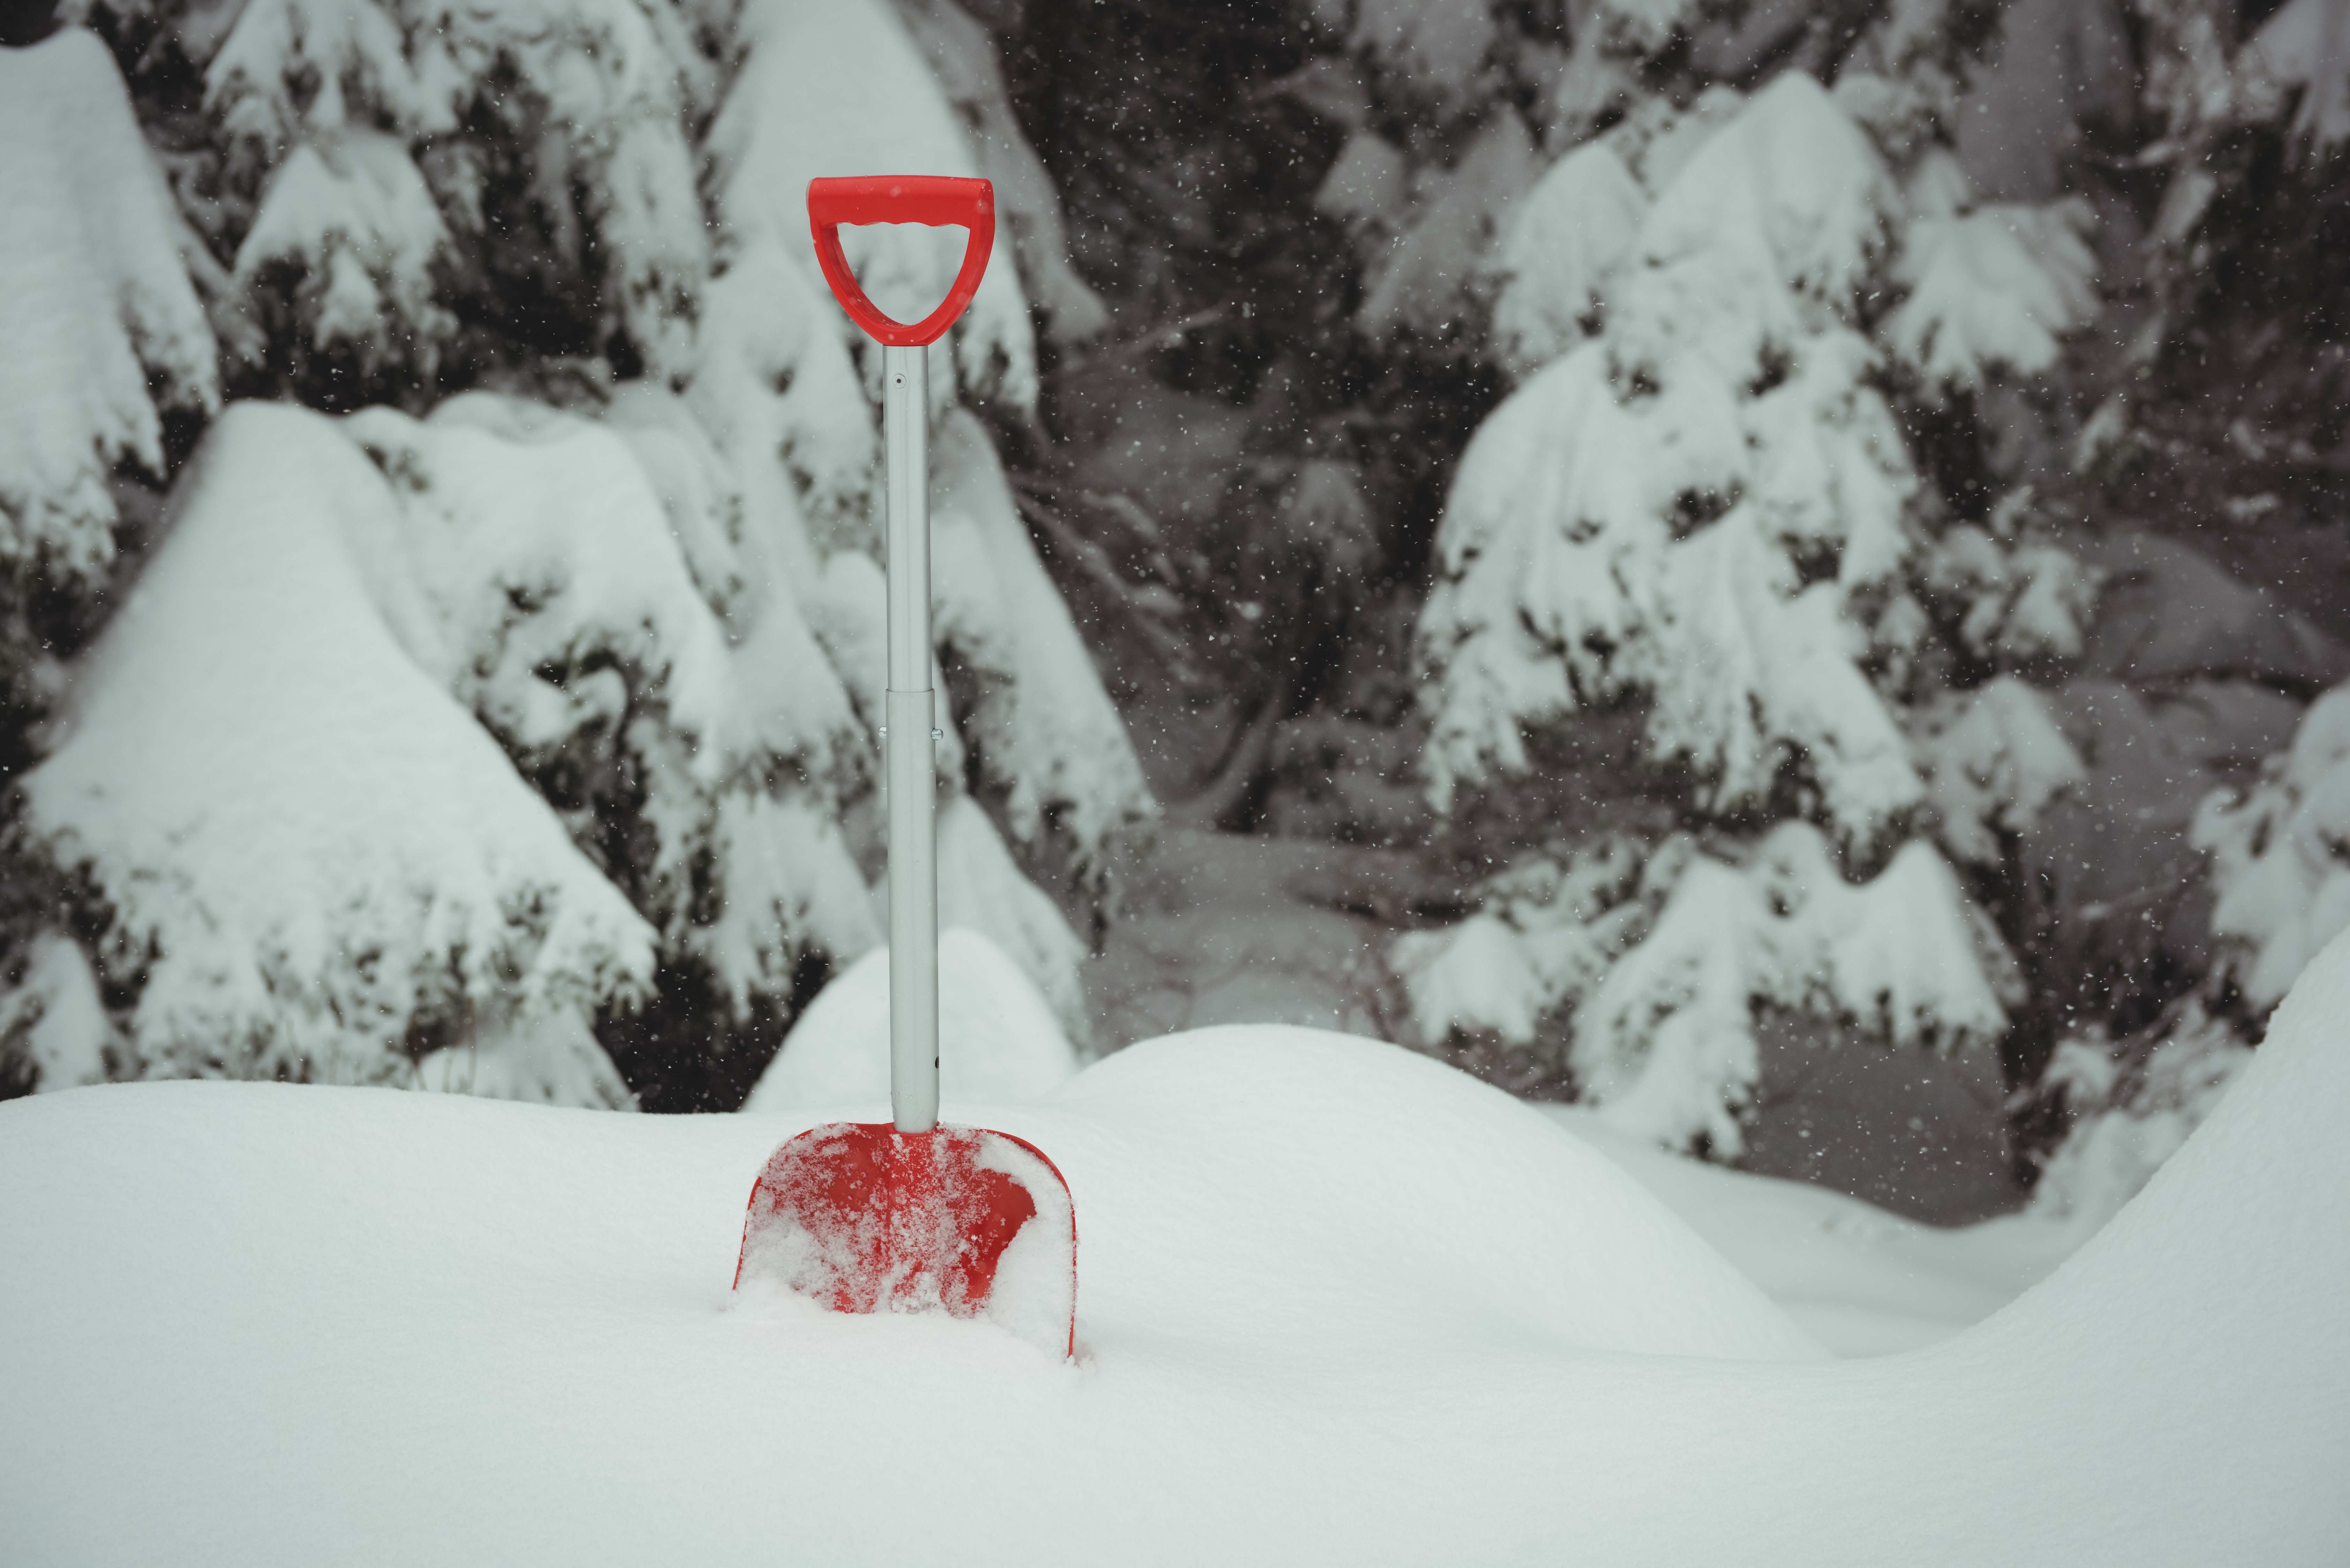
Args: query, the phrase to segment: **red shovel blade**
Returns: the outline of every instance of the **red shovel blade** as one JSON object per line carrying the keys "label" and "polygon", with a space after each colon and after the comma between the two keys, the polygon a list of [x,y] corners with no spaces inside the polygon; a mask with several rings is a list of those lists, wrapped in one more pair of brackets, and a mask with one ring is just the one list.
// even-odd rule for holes
{"label": "red shovel blade", "polygon": [[927,1133],[903,1134],[889,1124],[823,1124],[784,1143],[770,1158],[752,1190],[734,1287],[765,1278],[846,1314],[941,1309],[956,1317],[986,1316],[1063,1355],[1073,1355],[1076,1239],[1073,1205],[1065,1181],[1051,1161],[1026,1141],[995,1131],[941,1126]]}

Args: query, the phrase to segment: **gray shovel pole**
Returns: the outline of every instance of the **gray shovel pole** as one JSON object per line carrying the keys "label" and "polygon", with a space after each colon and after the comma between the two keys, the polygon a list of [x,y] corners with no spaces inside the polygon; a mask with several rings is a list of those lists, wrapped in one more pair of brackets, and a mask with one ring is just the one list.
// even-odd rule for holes
{"label": "gray shovel pole", "polygon": [[883,348],[887,501],[888,681],[884,741],[887,812],[891,1102],[895,1127],[901,1133],[926,1133],[936,1126],[939,1102],[936,784],[933,758],[935,697],[932,682],[930,548],[927,465],[927,348],[890,346]]}
{"label": "gray shovel pole", "polygon": [[[941,338],[973,299],[992,253],[995,224],[993,186],[983,179],[947,176],[867,176],[810,180],[806,199],[816,261],[836,298],[868,336],[882,344],[887,491],[888,680],[883,733],[887,815],[892,1114],[899,1133],[923,1134],[936,1127],[939,1099],[936,792],[932,741],[937,738],[931,639],[930,553],[927,482],[927,346]],[[837,232],[841,224],[906,223],[963,227],[968,235],[961,265],[941,305],[919,323],[901,323],[875,308],[848,265]]]}

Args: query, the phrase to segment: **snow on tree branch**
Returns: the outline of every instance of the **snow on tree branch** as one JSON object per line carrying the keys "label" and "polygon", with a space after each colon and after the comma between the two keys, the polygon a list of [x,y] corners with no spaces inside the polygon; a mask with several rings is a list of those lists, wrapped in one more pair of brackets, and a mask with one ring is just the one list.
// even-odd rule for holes
{"label": "snow on tree branch", "polygon": [[1910,223],[1894,276],[1909,293],[1886,327],[1893,351],[1935,387],[1978,391],[1993,369],[2029,375],[2044,372],[2056,362],[2061,338],[2086,324],[2098,309],[2095,257],[2084,235],[2091,220],[2085,205],[2076,201],[2042,208],[2002,203],[1944,214],[1921,213]]}
{"label": "snow on tree branch", "polygon": [[2056,723],[2038,691],[2012,675],[2002,675],[1970,693],[1951,696],[1943,706],[1955,715],[1939,725],[1929,716],[1932,736],[1925,744],[1931,796],[1939,815],[1941,838],[1954,855],[1977,866],[1996,867],[2003,855],[1997,834],[2019,834],[2031,827],[2060,795],[2086,786],[2090,775],[2078,752]]}
{"label": "snow on tree branch", "polygon": [[1109,326],[1108,307],[1072,267],[1057,190],[1014,115],[990,36],[953,0],[901,0],[902,8],[943,90],[963,119],[983,172],[994,186],[997,211],[1029,287],[1046,319],[1053,340],[1069,345],[1097,337]]}
{"label": "snow on tree branch", "polygon": [[[637,905],[674,942],[726,955],[718,977],[739,1010],[754,990],[787,990],[791,961],[805,946],[857,948],[873,940],[852,857],[838,830],[806,810],[837,806],[862,748],[845,694],[788,595],[768,595],[756,619],[738,605],[731,632],[699,586],[672,521],[628,441],[616,431],[516,400],[473,393],[443,403],[427,422],[379,408],[351,418],[349,431],[401,491],[407,520],[405,572],[381,563],[377,581],[413,584],[416,600],[399,604],[392,618],[420,663],[441,677],[567,810],[601,823],[630,805],[593,781],[617,753],[643,824],[645,849],[627,858]],[[734,858],[715,852],[719,834],[754,874],[781,859],[798,867],[802,886],[758,898],[730,885]],[[750,804],[774,790],[804,803],[798,817]],[[736,930],[703,935],[712,923],[768,933],[764,945]],[[784,836],[776,851],[759,842],[763,831]]]}
{"label": "snow on tree branch", "polygon": [[[68,30],[36,47],[0,53],[0,570],[19,586],[35,578],[82,595],[103,584],[115,558],[116,506],[107,483],[118,465],[130,464],[160,478],[164,463],[161,414],[172,410],[206,414],[217,406],[214,341],[182,261],[169,196],[148,152],[114,62],[93,36]],[[23,588],[8,592],[14,618]]]}
{"label": "snow on tree branch", "polygon": [[1648,195],[1617,152],[1604,142],[1592,142],[1565,155],[1535,182],[1503,236],[1496,269],[1506,281],[1495,305],[1492,331],[1497,358],[1504,367],[1521,375],[1562,356],[1596,327],[1619,270],[1628,258],[1648,206]]}
{"label": "snow on tree branch", "polygon": [[[224,130],[225,182],[255,202],[263,240],[238,236],[238,279],[263,308],[287,286],[261,264],[297,260],[327,274],[299,286],[314,340],[352,337],[370,318],[375,358],[413,340],[409,358],[425,374],[459,320],[434,303],[452,284],[425,271],[452,230],[471,273],[569,271],[593,277],[599,337],[623,338],[646,363],[666,369],[686,357],[708,264],[708,239],[681,113],[702,73],[671,51],[679,31],[664,7],[629,0],[536,0],[474,7],[350,0],[256,0],[244,8],[205,67],[205,104]],[[493,256],[519,221],[537,246]],[[353,262],[368,270],[385,309],[371,312]],[[478,289],[485,275],[457,280]]]}
{"label": "snow on tree branch", "polygon": [[2212,856],[2217,900],[2210,929],[2227,948],[2220,968],[2257,1013],[2273,1007],[2312,958],[2350,923],[2350,688],[2335,688],[2309,709],[2289,751],[2269,759],[2259,780],[2244,791],[2215,795],[2198,813],[2194,843]]}
{"label": "snow on tree branch", "polygon": [[[1658,759],[1688,758],[1706,779],[1714,810],[1759,800],[1789,763],[1804,767],[1843,832],[1864,842],[1921,797],[1899,730],[1855,664],[1866,644],[1846,612],[1852,595],[1897,574],[1912,550],[1901,513],[1917,486],[1888,411],[1866,381],[1874,352],[1846,327],[1867,265],[1879,254],[1889,182],[1864,137],[1807,78],[1783,77],[1691,157],[1647,216],[1599,338],[1535,376],[1482,428],[1463,459],[1438,544],[1444,575],[1423,616],[1422,637],[1436,690],[1430,768],[1433,795],[1523,764],[1518,725],[1558,719],[1578,703],[1643,691],[1653,699],[1650,740]],[[1762,175],[1758,151],[1835,171],[1834,180]]]}
{"label": "snow on tree branch", "polygon": [[1535,1045],[1550,1017],[1571,1017],[1562,1057],[1579,1096],[1629,1134],[1732,1158],[1743,1145],[1738,1112],[1751,1101],[1761,1071],[1757,1031],[1766,1011],[1836,1018],[1896,1045],[1956,1051],[1996,1039],[2018,994],[2005,951],[1931,846],[1912,840],[1870,881],[1847,881],[1827,840],[1807,823],[1788,822],[1733,861],[1677,836],[1646,857],[1618,839],[1563,859],[1536,856],[1489,885],[1485,910],[1451,930],[1410,934],[1394,950],[1422,1038],[1435,1043],[1452,1031],[1487,1031],[1521,1050]]}
{"label": "snow on tree branch", "polygon": [[[1929,834],[1976,864],[2000,865],[2002,841],[2083,779],[2082,763],[2030,690],[1998,669],[2075,652],[2095,583],[2070,556],[2024,532],[2029,494],[2008,498],[1983,524],[1952,524],[1926,489],[1890,402],[1898,355],[1946,389],[1974,390],[1994,371],[2040,369],[2095,303],[2085,247],[2066,214],[2002,208],[1966,213],[1938,152],[1902,144],[1906,184],[1878,136],[1915,137],[1899,83],[1828,91],[1791,69],[1746,99],[1712,88],[1683,112],[1653,102],[1558,161],[1515,208],[1492,336],[1497,358],[1524,379],[1477,431],[1457,471],[1437,540],[1439,579],[1422,611],[1418,654],[1431,732],[1421,766],[1440,810],[1466,789],[1503,790],[1534,765],[1531,740],[1615,706],[1643,717],[1642,763],[1679,794],[1691,832],[1646,856],[1636,878],[1571,849],[1557,874],[1598,912],[1561,919],[1501,887],[1463,927],[1407,938],[1396,948],[1424,1037],[1482,1031],[1522,1051],[1556,1036],[1572,1086],[1644,1137],[1732,1154],[1760,1068],[1756,1021],[1768,1010],[1814,1016],[1894,1046],[1979,1045],[2000,1036],[2016,995],[2012,960]],[[1980,693],[1936,701],[1909,684],[1938,624],[1990,672]],[[1864,126],[1852,103],[1886,110]]]}
{"label": "snow on tree branch", "polygon": [[2288,133],[2295,141],[2326,153],[2350,139],[2350,6],[2338,0],[2292,0],[2268,19],[2238,56],[2233,67],[2246,98],[2263,106],[2282,99],[2294,88],[2301,92]]}
{"label": "snow on tree branch", "polygon": [[[602,1002],[639,992],[650,975],[653,932],[580,851],[491,738],[405,649],[362,569],[361,537],[395,545],[406,533],[392,488],[353,443],[323,418],[282,407],[237,405],[217,421],[179,501],[179,523],[79,674],[62,744],[26,782],[28,833],[49,857],[87,882],[112,913],[99,961],[108,981],[136,994],[123,1024],[127,1048],[141,1075],[296,1076],[338,1082],[405,1082],[428,1046],[457,1044],[486,1053],[577,1043],[580,1020]],[[606,1064],[585,1086],[604,1099],[626,1096]]]}
{"label": "snow on tree branch", "polygon": [[[16,854],[78,899],[75,931],[9,931],[0,1049],[45,1084],[188,1072],[353,1078],[613,1105],[629,1100],[599,1037],[641,1084],[681,1069],[665,1054],[723,1054],[805,1004],[809,981],[876,945],[874,749],[880,669],[875,422],[849,326],[810,278],[806,178],[894,165],[965,172],[1008,112],[991,69],[942,88],[889,1],[674,7],[660,0],[544,0],[453,11],[431,0],[267,0],[193,15],[176,0],[97,1],[120,38],[169,36],[132,62],[142,91],[181,92],[192,65],[204,94],[169,111],[171,193],[157,178],[111,61],[86,32],[0,59],[39,88],[0,93],[0,122],[39,156],[0,159],[5,196],[46,221],[0,234],[0,324],[33,349],[0,365],[0,498],[27,570],[102,584],[112,555],[111,471],[127,461],[162,477],[161,411],[213,410],[214,343],[173,247],[193,242],[244,387],[358,411],[339,424],[236,404],[182,476],[179,522],[136,602],[177,607],[140,630],[118,618],[35,784]],[[1079,868],[1097,867],[1106,834],[1151,808],[1130,744],[1021,525],[983,431],[963,414],[943,424],[942,546],[966,567],[941,631],[972,651],[965,727],[940,748],[947,794],[984,777],[1022,839],[1057,835]],[[1010,238],[934,378],[938,414],[983,397],[1023,411],[1034,400],[1034,344],[1017,266],[1066,268],[1048,186],[1009,192]],[[1076,1028],[1077,939],[969,800],[948,807],[962,918],[995,929]],[[877,298],[904,314],[943,295],[962,236],[876,229],[850,241]],[[205,670],[296,670],[287,703],[199,734],[107,673],[124,652],[192,713],[222,707]],[[340,826],[378,749],[398,744],[414,782]],[[222,578],[243,554],[272,564],[210,624],[184,580]],[[241,878],[234,851],[247,811],[270,819],[266,874]],[[106,770],[180,753],[122,804]],[[335,728],[379,710],[398,719],[365,745]],[[262,462],[261,427],[283,432],[291,480]],[[462,824],[454,804],[478,784],[494,804]],[[235,738],[234,767],[204,747]],[[659,1033],[691,1014],[694,1039]]]}
{"label": "snow on tree branch", "polygon": [[1132,742],[1098,679],[1074,619],[1044,570],[984,431],[969,412],[959,410],[947,419],[932,446],[934,559],[940,645],[952,663],[970,673],[978,701],[966,723],[987,775],[1004,788],[1012,831],[1023,839],[1037,837],[1049,826],[1066,836],[1085,865],[1096,865],[1111,831],[1154,810]]}
{"label": "snow on tree branch", "polygon": [[[718,209],[735,262],[772,244],[798,262],[808,246],[805,193],[810,178],[904,168],[969,178],[982,171],[953,109],[889,0],[842,0],[815,7],[785,0],[746,0],[738,26],[746,57],[708,137]],[[1015,265],[991,265],[969,309],[945,341],[931,349],[933,398],[942,405],[962,390],[1024,410],[1033,407],[1036,390],[1034,337]],[[875,305],[900,320],[918,320],[945,296],[962,255],[962,230],[868,224],[843,229],[843,251]],[[864,338],[845,317],[828,308],[825,327],[863,353]],[[879,353],[874,352],[867,377],[878,388]]]}
{"label": "snow on tree branch", "polygon": [[437,298],[431,270],[449,261],[449,235],[423,176],[395,138],[355,128],[296,148],[273,178],[235,258],[234,283],[259,308],[272,315],[291,311],[278,331],[328,348],[345,345],[356,351],[362,376],[410,360],[427,376],[436,368],[439,346],[453,336],[458,320]]}

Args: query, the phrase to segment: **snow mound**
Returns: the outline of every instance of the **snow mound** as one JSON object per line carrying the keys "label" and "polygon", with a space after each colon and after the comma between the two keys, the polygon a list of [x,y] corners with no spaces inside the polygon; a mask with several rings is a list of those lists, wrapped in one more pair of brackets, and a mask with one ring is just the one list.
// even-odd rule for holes
{"label": "snow mound", "polygon": [[1957,1229],[1936,1228],[1895,1216],[1857,1199],[1807,1182],[1759,1176],[1665,1152],[1611,1127],[1601,1114],[1574,1106],[1545,1104],[1534,1107],[1562,1127],[1601,1150],[1687,1221],[1820,1342],[1839,1355],[1875,1355],[1910,1350],[1948,1338],[1996,1312],[2045,1276],[2110,1216],[2110,1210],[2089,1219],[2038,1212],[2011,1215]]}
{"label": "snow mound", "polygon": [[[951,1115],[963,1103],[1024,1102],[1044,1094],[1076,1073],[1076,1054],[1045,997],[1003,950],[973,929],[950,926],[940,934],[941,1094]],[[744,1111],[767,1114],[807,1107],[871,1109],[886,1106],[889,1096],[889,951],[878,947],[858,961],[816,996],[747,1099]]]}
{"label": "snow mound", "polygon": [[[926,1561],[951,1532],[959,1561],[981,1563],[1490,1563],[1853,1564],[2330,1563],[2350,1531],[2350,1361],[2338,1329],[2350,1272],[2339,1219],[2350,1154],[2336,1127],[2350,1085],[2350,940],[2316,961],[2219,1110],[2104,1232],[2009,1307],[1941,1345],[1871,1362],[1825,1363],[1773,1306],[1601,1154],[1495,1091],[1392,1048],[1292,1029],[1232,1028],[1164,1039],[1109,1058],[1044,1101],[984,1118],[1045,1150],[1067,1176],[1080,1218],[1079,1366],[1068,1367],[992,1327],[930,1316],[843,1317],[801,1303],[726,1311],[746,1190],[791,1118],[623,1118],[432,1096],[253,1085],[122,1085],[0,1104],[0,1501],[26,1561],[312,1562],[359,1554],[384,1562],[737,1560],[775,1553],[839,1563]],[[899,1483],[910,1430],[941,1457],[910,1505]]]}
{"label": "snow mound", "polygon": [[[1163,1333],[1214,1343],[1280,1336],[1295,1356],[1318,1337],[1320,1355],[1394,1354],[1414,1341],[1761,1360],[1808,1359],[1820,1352],[1773,1307],[1615,1165],[1577,1141],[1548,1137],[1540,1117],[1508,1096],[1415,1054],[1351,1036],[1288,1026],[1232,1025],[1159,1038],[1105,1058],[1038,1108],[1055,1117],[1029,1137],[1061,1164],[1078,1199],[1081,1240],[1080,1337],[1094,1314],[1147,1314]],[[1107,1227],[1089,1217],[1138,1208],[1191,1217],[1180,1231]]]}

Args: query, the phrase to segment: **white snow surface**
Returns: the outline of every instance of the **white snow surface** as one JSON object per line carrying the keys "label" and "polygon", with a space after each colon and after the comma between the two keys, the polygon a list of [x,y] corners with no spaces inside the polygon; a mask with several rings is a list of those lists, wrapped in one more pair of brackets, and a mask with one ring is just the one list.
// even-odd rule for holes
{"label": "white snow surface", "polygon": [[[957,1119],[963,1106],[1031,1101],[1064,1083],[1078,1071],[1076,1054],[1045,997],[1003,950],[975,929],[950,925],[940,935],[940,1066],[941,1100],[948,1120]],[[747,1113],[770,1113],[827,1107],[844,1112],[835,1119],[887,1120],[889,1094],[889,954],[885,947],[873,949],[824,988],[798,1020],[744,1104]]]}
{"label": "white snow surface", "polygon": [[1576,1106],[1544,1103],[1534,1108],[1607,1155],[1679,1215],[1823,1345],[1840,1356],[1876,1355],[1914,1349],[1944,1340],[1988,1316],[2046,1276],[2110,1217],[2110,1209],[2090,1216],[2025,1213],[1956,1229],[1939,1229],[1897,1217],[1859,1199],[1806,1182],[1757,1176],[1667,1153],[1611,1126],[1602,1115]]}
{"label": "white snow surface", "polygon": [[750,1178],[803,1116],[636,1119],[443,1097],[253,1085],[147,1085],[80,1090],[0,1106],[0,1494],[17,1562],[598,1562],[1070,1563],[1855,1564],[2329,1563],[2350,1531],[2350,1358],[2338,1330],[2350,1267],[2339,1221],[2350,1157],[2334,1125],[2350,1085],[2350,943],[2314,965],[2233,1092],[2133,1204],[2048,1278],[1970,1330],[1908,1355],[1829,1361],[1755,1287],[1600,1151],[1488,1087],[1389,1046],[1270,1026],[1206,1031],[1128,1049],[1038,1103],[971,1116],[1035,1142],[1068,1177],[1080,1227],[1079,1362],[1065,1366],[992,1326],[923,1316],[843,1317],[785,1299],[731,1311],[728,1289]]}

